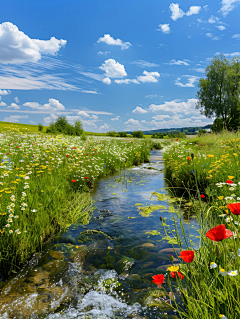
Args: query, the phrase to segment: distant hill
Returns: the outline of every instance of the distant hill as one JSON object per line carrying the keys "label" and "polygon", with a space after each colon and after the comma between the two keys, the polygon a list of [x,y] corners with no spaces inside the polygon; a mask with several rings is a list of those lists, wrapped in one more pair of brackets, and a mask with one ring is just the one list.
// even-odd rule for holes
{"label": "distant hill", "polygon": [[[200,127],[192,127],[174,128],[153,130],[143,131],[144,135],[152,135],[154,133],[158,133],[156,132],[163,133],[170,133],[170,132],[174,133],[179,132],[183,132],[187,135],[193,135],[201,129],[210,129],[212,126],[212,124],[208,124],[208,125]],[[129,131],[128,134],[132,134],[132,131]]]}

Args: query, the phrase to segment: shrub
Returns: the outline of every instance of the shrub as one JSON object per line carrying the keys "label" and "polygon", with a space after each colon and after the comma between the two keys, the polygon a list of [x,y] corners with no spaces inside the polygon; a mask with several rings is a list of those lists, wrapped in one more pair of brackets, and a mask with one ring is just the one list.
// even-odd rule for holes
{"label": "shrub", "polygon": [[43,130],[43,126],[40,122],[38,125],[38,131],[42,132]]}
{"label": "shrub", "polygon": [[139,138],[143,138],[144,136],[142,131],[140,130],[136,131],[135,130],[132,134],[133,137]]}

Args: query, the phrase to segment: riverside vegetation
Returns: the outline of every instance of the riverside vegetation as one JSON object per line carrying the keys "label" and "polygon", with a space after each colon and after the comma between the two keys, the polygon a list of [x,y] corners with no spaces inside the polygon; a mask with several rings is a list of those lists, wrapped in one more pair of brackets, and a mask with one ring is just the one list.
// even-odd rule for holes
{"label": "riverside vegetation", "polygon": [[[184,307],[176,302],[174,294],[168,294],[181,318],[202,318],[206,319],[219,318],[236,319],[240,317],[240,309],[239,305],[240,295],[240,239],[239,232],[240,222],[239,218],[240,212],[240,168],[239,164],[240,152],[240,133],[224,132],[218,135],[210,134],[183,141],[176,141],[165,149],[164,155],[165,165],[165,176],[171,192],[177,195],[187,195],[194,213],[199,222],[199,243],[194,243],[191,239],[189,233],[185,232],[182,226],[182,222],[176,223],[181,214],[173,213],[175,220],[174,238],[177,242],[181,252],[179,263],[168,268],[167,274],[155,276],[153,281],[160,287],[164,280],[170,287],[171,291],[176,288],[181,295],[184,302]],[[162,218],[162,225],[169,231],[166,221]],[[184,240],[179,238],[183,232]],[[171,282],[175,278],[175,285]],[[171,261],[174,258],[170,256]]]}
{"label": "riverside vegetation", "polygon": [[64,231],[77,220],[81,219],[83,224],[87,224],[90,219],[92,210],[89,189],[93,187],[98,177],[110,174],[117,170],[148,161],[151,147],[161,148],[160,144],[151,140],[141,141],[106,139],[95,138],[84,141],[77,137],[51,136],[13,132],[0,134],[1,149],[0,154],[1,159],[0,170],[0,195],[1,199],[0,208],[0,232],[1,236],[0,249],[0,263],[2,280],[17,271],[30,255],[37,250],[41,250],[43,244],[52,238],[56,232]]}

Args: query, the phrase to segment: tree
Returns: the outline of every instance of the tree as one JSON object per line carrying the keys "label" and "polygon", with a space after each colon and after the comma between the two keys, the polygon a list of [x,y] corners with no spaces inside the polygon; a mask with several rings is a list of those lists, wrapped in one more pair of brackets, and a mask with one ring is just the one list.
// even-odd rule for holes
{"label": "tree", "polygon": [[[205,115],[206,117],[211,118],[215,117],[221,119],[223,128],[232,129],[237,129],[240,125],[240,102],[239,98],[240,90],[240,60],[236,57],[231,60],[226,59],[222,54],[220,57],[214,57],[209,66],[205,70],[206,78],[201,78],[198,85],[199,89],[197,93],[198,100],[196,108],[200,109],[200,113]],[[218,127],[221,122],[218,120]]]}
{"label": "tree", "polygon": [[132,132],[132,136],[138,138],[143,138],[144,136],[143,132],[140,130]]}
{"label": "tree", "polygon": [[40,122],[38,125],[38,131],[42,132],[43,130],[43,126]]}

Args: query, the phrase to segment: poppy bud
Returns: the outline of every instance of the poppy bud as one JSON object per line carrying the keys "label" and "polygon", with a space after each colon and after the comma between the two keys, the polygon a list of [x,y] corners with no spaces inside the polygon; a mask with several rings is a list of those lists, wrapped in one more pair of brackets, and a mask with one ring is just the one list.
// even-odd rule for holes
{"label": "poppy bud", "polygon": [[173,255],[169,255],[170,261],[171,259],[172,263],[174,258]]}
{"label": "poppy bud", "polygon": [[162,221],[162,217],[160,215],[159,219],[160,217],[160,221]]}
{"label": "poppy bud", "polygon": [[194,159],[194,153],[191,153],[191,158]]}

